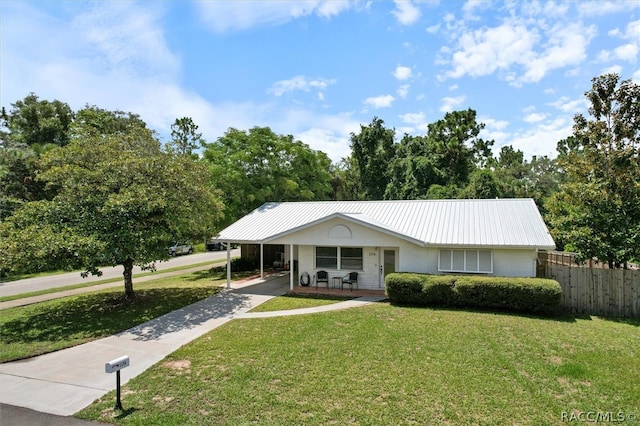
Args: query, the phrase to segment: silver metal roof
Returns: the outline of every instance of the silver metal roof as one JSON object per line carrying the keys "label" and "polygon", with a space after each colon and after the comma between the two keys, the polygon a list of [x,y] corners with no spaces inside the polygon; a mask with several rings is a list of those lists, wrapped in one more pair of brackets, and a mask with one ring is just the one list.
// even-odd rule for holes
{"label": "silver metal roof", "polygon": [[452,246],[533,247],[544,249],[554,249],[555,245],[533,199],[488,199],[484,200],[417,200],[395,201],[346,201],[266,203],[219,233],[218,239],[224,241],[254,243],[267,243],[271,240],[338,216],[365,225],[371,228],[406,239],[420,245]]}

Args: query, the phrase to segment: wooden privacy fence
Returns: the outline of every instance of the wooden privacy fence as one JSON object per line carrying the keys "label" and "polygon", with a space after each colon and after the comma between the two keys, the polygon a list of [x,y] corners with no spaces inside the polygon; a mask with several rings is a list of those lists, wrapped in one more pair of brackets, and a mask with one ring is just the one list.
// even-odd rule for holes
{"label": "wooden privacy fence", "polygon": [[540,253],[539,258],[538,276],[557,280],[562,288],[562,304],[573,312],[597,315],[624,317],[640,317],[640,269],[614,269],[602,268],[600,263],[595,267],[589,267],[589,263],[577,265],[573,259],[569,260],[570,255],[554,253]]}

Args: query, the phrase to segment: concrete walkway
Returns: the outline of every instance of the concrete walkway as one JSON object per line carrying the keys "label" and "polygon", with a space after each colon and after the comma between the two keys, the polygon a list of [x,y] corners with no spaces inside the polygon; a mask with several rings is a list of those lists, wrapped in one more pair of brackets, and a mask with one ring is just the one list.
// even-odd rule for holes
{"label": "concrete walkway", "polygon": [[106,362],[124,355],[130,356],[130,366],[121,371],[122,384],[135,377],[177,349],[234,318],[250,318],[306,314],[354,307],[385,299],[382,297],[369,296],[319,307],[288,311],[260,313],[247,313],[253,308],[276,296],[285,294],[288,290],[288,275],[280,275],[234,285],[228,289],[208,298],[110,337],[26,360],[0,364],[0,403],[21,407],[62,416],[72,415],[111,390],[115,389],[116,375],[105,373],[104,366]]}

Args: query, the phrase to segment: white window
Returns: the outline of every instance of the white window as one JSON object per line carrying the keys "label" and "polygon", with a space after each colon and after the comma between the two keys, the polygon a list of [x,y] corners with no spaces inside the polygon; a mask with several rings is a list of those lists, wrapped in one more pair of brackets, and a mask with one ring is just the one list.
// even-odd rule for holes
{"label": "white window", "polygon": [[439,263],[438,270],[442,272],[482,273],[493,273],[492,262],[492,252],[489,250],[465,249],[441,249],[439,252]]}
{"label": "white window", "polygon": [[316,268],[337,269],[338,267],[338,254],[337,247],[316,247]]}
{"label": "white window", "polygon": [[363,248],[359,247],[326,247],[316,246],[316,269],[354,270],[363,270]]}

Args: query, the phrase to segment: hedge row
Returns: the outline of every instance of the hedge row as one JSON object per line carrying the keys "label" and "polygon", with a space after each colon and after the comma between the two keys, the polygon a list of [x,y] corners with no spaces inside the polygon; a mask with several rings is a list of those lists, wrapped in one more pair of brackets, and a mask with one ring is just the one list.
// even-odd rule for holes
{"label": "hedge row", "polygon": [[559,307],[561,300],[561,287],[557,281],[548,279],[477,276],[431,275],[412,273],[393,273],[386,276],[386,291],[391,303],[400,304],[431,306],[435,305],[444,306],[459,306],[506,309],[530,312],[550,312]]}

